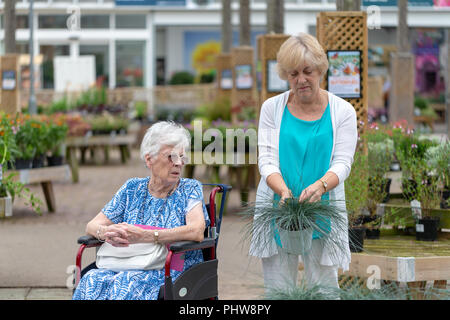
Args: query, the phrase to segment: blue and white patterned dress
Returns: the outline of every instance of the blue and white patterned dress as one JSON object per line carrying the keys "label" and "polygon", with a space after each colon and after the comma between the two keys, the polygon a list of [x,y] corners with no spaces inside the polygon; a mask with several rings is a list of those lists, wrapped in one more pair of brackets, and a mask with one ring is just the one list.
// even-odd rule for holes
{"label": "blue and white patterned dress", "polygon": [[[193,201],[202,201],[203,209],[206,225],[209,225],[209,218],[203,200],[202,184],[198,181],[181,177],[178,187],[169,197],[162,199],[154,197],[148,192],[149,177],[129,179],[118,191],[112,199],[101,211],[114,223],[122,223],[148,225],[165,228],[172,228],[186,225],[185,217],[189,204]],[[94,299],[107,300],[153,300],[157,299],[160,287],[164,282],[164,270],[128,271],[116,272],[104,269],[93,269],[83,276],[73,295],[73,300],[90,300]],[[202,251],[200,250],[185,252],[184,271],[192,266],[203,261]],[[172,280],[176,279],[182,272],[171,269]]]}

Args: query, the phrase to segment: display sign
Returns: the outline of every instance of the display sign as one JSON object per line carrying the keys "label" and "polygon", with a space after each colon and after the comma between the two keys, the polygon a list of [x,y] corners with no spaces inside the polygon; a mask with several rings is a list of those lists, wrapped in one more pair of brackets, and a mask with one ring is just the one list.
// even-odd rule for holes
{"label": "display sign", "polygon": [[5,90],[15,90],[16,88],[16,71],[12,70],[6,70],[2,71],[2,89]]}
{"label": "display sign", "polygon": [[220,88],[224,90],[232,89],[233,87],[232,69],[225,69],[221,71]]}
{"label": "display sign", "polygon": [[[363,0],[362,2],[362,6],[367,7],[372,5],[381,6],[390,6],[394,7],[398,5],[398,1],[396,0]],[[433,0],[408,0],[408,6],[414,6],[431,7],[435,4]]]}
{"label": "display sign", "polygon": [[252,70],[251,65],[237,65],[236,67],[235,65],[236,83],[236,88],[239,89],[251,89],[253,84],[253,80],[251,70]]}
{"label": "display sign", "polygon": [[339,50],[337,51],[327,51],[329,65],[328,74],[328,91],[342,98],[361,98],[361,79],[360,75],[361,69],[361,51],[351,51]]}
{"label": "display sign", "polygon": [[268,60],[267,63],[267,91],[270,92],[283,92],[288,90],[289,89],[289,85],[287,81],[280,79],[276,68],[277,62],[276,60]]}

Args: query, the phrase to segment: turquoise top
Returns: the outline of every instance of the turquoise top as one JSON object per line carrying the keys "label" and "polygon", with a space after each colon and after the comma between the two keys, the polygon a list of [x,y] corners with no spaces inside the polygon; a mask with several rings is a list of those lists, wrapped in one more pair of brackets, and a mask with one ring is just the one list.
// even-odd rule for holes
{"label": "turquoise top", "polygon": [[[328,104],[321,118],[313,121],[307,121],[299,119],[292,115],[287,106],[285,108],[282,119],[280,131],[279,148],[279,157],[281,174],[288,187],[292,192],[294,197],[299,197],[301,193],[304,189],[318,180],[327,172],[329,168],[333,143],[333,132],[329,104]],[[320,238],[320,232],[313,231],[313,239]],[[329,200],[328,192],[322,195],[322,200]],[[280,201],[280,196],[276,193],[273,200]],[[330,227],[329,224],[326,228],[329,232]]]}

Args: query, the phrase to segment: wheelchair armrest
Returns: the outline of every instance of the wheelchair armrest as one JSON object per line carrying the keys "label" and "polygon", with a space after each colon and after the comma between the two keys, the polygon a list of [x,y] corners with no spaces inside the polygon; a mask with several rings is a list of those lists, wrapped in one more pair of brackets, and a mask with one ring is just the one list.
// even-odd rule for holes
{"label": "wheelchair armrest", "polygon": [[81,236],[77,241],[78,244],[82,244],[90,246],[94,246],[98,245],[98,246],[102,244],[104,242],[99,241],[98,239],[94,237],[89,235],[84,235],[86,236]]}
{"label": "wheelchair armrest", "polygon": [[200,242],[190,241],[181,241],[170,244],[169,249],[175,253],[194,250],[207,248],[215,246],[215,239],[211,238],[204,238],[204,240]]}

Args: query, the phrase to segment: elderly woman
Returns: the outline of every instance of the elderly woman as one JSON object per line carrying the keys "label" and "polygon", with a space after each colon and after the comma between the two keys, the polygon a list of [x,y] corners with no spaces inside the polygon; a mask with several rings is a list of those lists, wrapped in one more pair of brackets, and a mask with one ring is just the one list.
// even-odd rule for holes
{"label": "elderly woman", "polygon": [[[288,81],[290,90],[267,100],[262,105],[259,122],[258,139],[258,163],[261,179],[257,189],[256,203],[265,201],[268,196],[281,201],[293,196],[298,197],[300,201],[341,200],[345,200],[344,181],[349,176],[357,141],[356,113],[351,104],[329,92],[320,88],[320,82],[328,68],[328,61],[323,49],[314,37],[303,32],[284,41],[277,55],[278,71],[280,78]],[[334,240],[325,242],[321,234],[314,232],[311,251],[301,257],[305,267],[304,279],[308,286],[316,285],[338,287],[338,267],[348,271],[351,256],[349,250],[347,228],[345,232],[340,230]],[[299,256],[278,250],[275,239],[268,240],[269,245],[262,246],[254,237],[250,249],[250,254],[261,258],[266,289],[285,288],[290,285],[295,285],[297,280]],[[344,219],[347,224],[344,201],[339,201]]]}
{"label": "elderly woman", "polygon": [[[128,246],[129,244],[155,242],[164,244],[182,240],[203,241],[204,230],[209,220],[203,200],[202,186],[199,181],[179,177],[187,159],[185,153],[190,148],[190,135],[186,129],[172,122],[159,122],[149,128],[142,141],[140,155],[146,166],[150,171],[150,176],[145,178],[132,178],[127,181],[94,219],[87,224],[86,232],[102,241],[106,241],[114,246]],[[160,287],[164,282],[164,270],[134,270],[117,272],[106,269],[95,269],[88,272],[81,280],[72,299],[147,299],[157,299]],[[203,261],[201,250],[186,252],[183,270],[187,270],[193,265]],[[171,275],[174,280],[180,275],[181,271],[171,270]],[[159,227],[158,231],[144,228],[135,225]]]}

